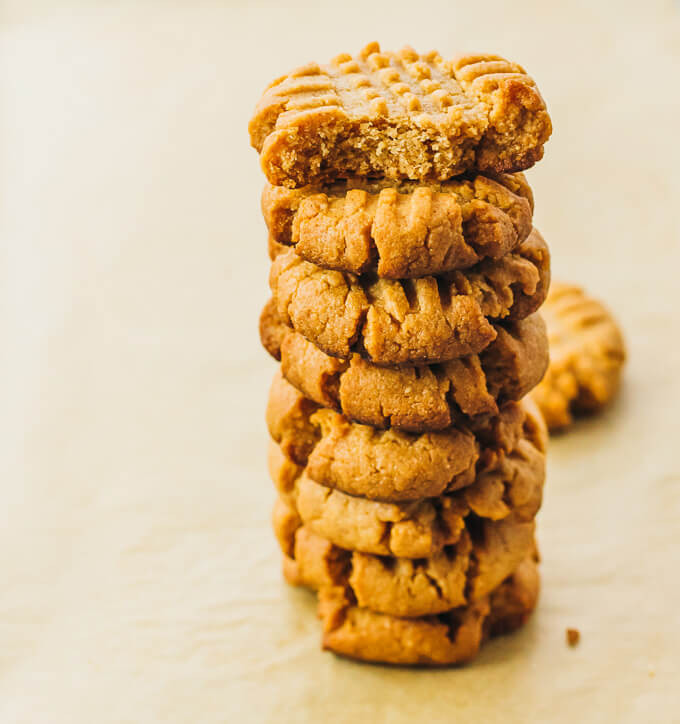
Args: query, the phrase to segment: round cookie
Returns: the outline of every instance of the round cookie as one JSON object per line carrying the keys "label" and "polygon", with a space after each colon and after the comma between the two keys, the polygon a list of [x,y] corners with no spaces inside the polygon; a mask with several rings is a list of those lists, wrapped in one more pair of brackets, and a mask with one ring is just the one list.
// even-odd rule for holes
{"label": "round cookie", "polygon": [[337,547],[378,555],[388,555],[406,558],[422,558],[435,555],[445,547],[459,542],[469,516],[499,521],[512,516],[519,521],[532,521],[540,508],[545,474],[545,455],[528,438],[522,438],[512,452],[498,457],[488,469],[481,471],[470,485],[447,495],[406,503],[387,503],[349,495],[315,482],[305,472],[304,468],[290,461],[273,442],[270,446],[269,457],[270,475],[281,497],[288,506],[296,511],[304,525],[317,535],[327,539]]}
{"label": "round cookie", "polygon": [[417,434],[401,432],[393,429],[381,430],[349,421],[337,412],[320,407],[297,391],[277,372],[272,383],[266,415],[269,432],[286,456],[298,464],[307,466],[307,475],[317,482],[352,495],[393,502],[401,502],[436,496],[464,487],[474,481],[477,471],[492,463],[495,457],[512,451],[521,437],[530,437],[540,449],[544,449],[543,434],[525,403],[508,402],[498,415],[475,427],[452,427],[442,431]]}
{"label": "round cookie", "polygon": [[499,585],[533,549],[534,522],[519,521],[512,517],[498,521],[475,519],[463,531],[457,543],[428,558],[415,559],[379,556],[339,548],[301,524],[298,514],[279,497],[273,515],[274,529],[284,554],[284,575],[291,584],[302,585],[318,590],[330,587],[339,587],[347,590],[360,607],[400,617],[416,617],[441,613],[484,597]]}
{"label": "round cookie", "polygon": [[460,608],[439,615],[420,618],[399,618],[358,607],[346,590],[339,588],[329,588],[319,592],[319,615],[323,623],[323,648],[354,659],[392,664],[437,666],[459,664],[470,660],[477,654],[483,641],[489,637],[512,632],[524,624],[536,607],[540,585],[537,564],[533,556],[528,556],[508,578],[487,597]]}
{"label": "round cookie", "polygon": [[533,80],[520,66],[497,55],[474,54],[446,60],[435,51],[419,54],[408,46],[397,52],[384,51],[373,41],[354,56],[343,52],[326,64],[310,63],[270,82],[258,104],[249,125],[251,144],[260,154],[261,167],[271,184],[293,187],[353,176],[443,180],[471,171],[521,171],[529,168],[543,156],[543,147],[553,130],[546,106]]}
{"label": "round cookie", "polygon": [[608,309],[577,286],[567,283],[555,282],[541,311],[547,324],[550,353],[550,362],[545,377],[532,393],[551,431],[567,427],[572,424],[575,415],[594,413],[608,403],[619,389],[622,370],[626,358],[625,345],[621,331]]}
{"label": "round cookie", "polygon": [[465,486],[474,480],[476,464],[479,458],[479,445],[471,431],[454,428],[445,431],[418,435],[391,430],[381,430],[351,422],[335,411],[322,408],[303,396],[277,372],[272,383],[266,416],[269,432],[287,456],[298,464],[307,466],[308,475],[318,482],[354,495],[387,500],[411,500],[438,495],[445,491]]}
{"label": "round cookie", "polygon": [[271,238],[278,243],[293,246],[300,257],[321,267],[358,274],[373,273],[380,277],[395,279],[411,278],[468,268],[486,258],[498,259],[516,248],[530,234],[532,223],[533,196],[523,174],[501,175],[494,177],[479,176],[424,185],[416,182],[395,182],[384,179],[345,178],[327,186],[315,185],[294,189],[267,184],[262,195],[262,210]]}
{"label": "round cookie", "polygon": [[548,342],[544,323],[538,313],[511,324],[495,326],[496,339],[478,355],[470,355],[439,364],[412,366],[383,367],[370,363],[355,353],[348,361],[327,355],[302,336],[281,323],[271,299],[260,317],[260,334],[263,345],[281,364],[282,375],[305,395],[319,404],[339,411],[354,421],[380,428],[390,427],[413,432],[444,429],[469,417],[496,415],[504,402],[522,398],[542,379],[548,364]]}
{"label": "round cookie", "polygon": [[549,284],[549,251],[540,234],[534,229],[517,249],[498,260],[485,260],[465,271],[451,272],[438,277],[431,276],[397,281],[327,270],[303,260],[291,249],[276,256],[271,268],[270,283],[279,318],[329,355],[346,359],[355,352],[378,364],[392,364],[438,362],[481,352],[496,336],[492,321],[517,321],[534,312],[544,300]]}

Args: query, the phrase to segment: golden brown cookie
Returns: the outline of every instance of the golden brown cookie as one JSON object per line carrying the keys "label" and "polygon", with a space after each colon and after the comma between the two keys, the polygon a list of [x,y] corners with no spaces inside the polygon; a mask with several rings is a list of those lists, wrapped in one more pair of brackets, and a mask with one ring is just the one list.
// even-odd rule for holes
{"label": "golden brown cookie", "polygon": [[549,251],[540,234],[534,229],[516,251],[496,260],[486,260],[465,271],[451,272],[442,276],[396,281],[355,275],[324,269],[303,260],[292,250],[279,254],[272,263],[270,283],[278,315],[282,321],[301,334],[327,354],[346,359],[356,353],[378,364],[393,364],[439,362],[480,352],[497,337],[491,321],[517,321],[534,312],[543,303],[549,284]]}
{"label": "golden brown cookie", "polygon": [[351,422],[337,412],[320,407],[297,391],[277,372],[272,383],[267,410],[267,424],[273,440],[279,444],[284,454],[299,465],[306,466],[308,476],[316,482],[352,495],[391,502],[409,501],[438,496],[471,484],[479,472],[489,468],[497,457],[511,452],[522,438],[528,438],[542,452],[545,448],[545,433],[531,407],[524,403],[508,402],[501,410],[499,415],[474,426],[448,428],[444,431],[415,434],[402,432],[392,429],[382,430]]}
{"label": "golden brown cookie", "polygon": [[379,613],[357,606],[350,593],[343,588],[326,588],[319,592],[319,615],[323,623],[323,648],[344,656],[365,661],[395,664],[439,666],[463,663],[473,658],[486,638],[511,632],[524,624],[536,607],[540,584],[536,561],[530,555],[519,566],[516,571],[487,597],[437,616],[417,618],[400,618]]}
{"label": "golden brown cookie", "polygon": [[534,521],[519,521],[512,517],[497,521],[470,519],[457,542],[428,558],[415,559],[380,556],[342,549],[312,532],[310,528],[302,524],[296,512],[279,497],[276,504],[273,517],[274,529],[284,554],[284,575],[291,584],[307,586],[316,590],[332,587],[339,587],[349,591],[359,607],[400,617],[416,617],[441,613],[484,597],[501,584],[533,549]]}
{"label": "golden brown cookie", "polygon": [[279,321],[275,307],[270,299],[260,318],[260,334],[263,345],[281,364],[283,376],[305,395],[321,405],[340,411],[351,420],[380,428],[392,427],[406,431],[419,432],[444,429],[466,418],[498,414],[499,406],[509,400],[520,400],[543,378],[548,362],[548,343],[544,322],[537,313],[517,322],[495,326],[496,339],[478,355],[470,355],[438,364],[414,366],[380,367],[355,354],[347,361],[327,355],[301,335],[289,329]]}
{"label": "golden brown cookie", "polygon": [[622,333],[608,309],[577,286],[557,281],[551,289],[542,311],[547,325],[550,351],[550,362],[546,375],[532,394],[543,414],[550,431],[566,427],[573,422],[573,415],[593,413],[608,403],[618,390],[626,354]]}
{"label": "golden brown cookie", "polygon": [[520,66],[494,55],[470,55],[446,62],[436,51],[421,55],[408,47],[396,53],[381,51],[378,43],[370,43],[355,57],[345,54],[337,56],[327,65],[309,64],[275,80],[264,93],[249,124],[251,144],[260,153],[262,169],[271,184],[294,187],[352,176],[368,176],[420,180],[445,180],[471,169],[501,172],[526,170],[543,156],[543,146],[553,129],[545,104],[533,81]]}
{"label": "golden brown cookie", "polygon": [[351,422],[334,411],[322,408],[303,396],[277,373],[272,384],[267,410],[267,423],[271,435],[290,459],[307,466],[309,475],[318,482],[351,494],[386,500],[412,500],[424,497],[432,497],[468,484],[474,479],[476,462],[479,458],[479,445],[473,434],[465,429],[450,428],[445,431],[417,435],[391,430],[381,430]]}
{"label": "golden brown cookie", "polygon": [[325,186],[308,186],[298,189],[267,185],[262,194],[262,211],[271,236],[277,243],[292,245],[300,257],[321,267],[359,274],[371,272],[381,277],[395,279],[418,277],[471,267],[485,258],[498,259],[518,246],[531,233],[533,195],[522,174],[454,180],[427,185],[410,182],[393,183],[385,179],[349,179]]}
{"label": "golden brown cookie", "polygon": [[481,471],[470,485],[447,495],[403,503],[389,503],[353,496],[315,482],[305,473],[305,469],[289,460],[273,442],[270,447],[269,458],[270,474],[280,496],[290,508],[296,510],[302,521],[311,531],[341,548],[379,555],[389,555],[407,558],[420,558],[434,555],[445,547],[459,542],[469,516],[500,521],[511,516],[520,521],[532,521],[540,508],[545,474],[545,455],[528,438],[522,438],[509,454],[497,457],[486,469]]}

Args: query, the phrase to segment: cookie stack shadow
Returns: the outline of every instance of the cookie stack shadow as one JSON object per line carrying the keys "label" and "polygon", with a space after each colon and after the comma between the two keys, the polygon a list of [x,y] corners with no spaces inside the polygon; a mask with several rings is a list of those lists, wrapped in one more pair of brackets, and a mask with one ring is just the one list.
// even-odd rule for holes
{"label": "cookie stack shadow", "polygon": [[496,56],[469,56],[448,63],[435,53],[420,56],[410,49],[388,54],[372,43],[355,57],[340,55],[327,66],[311,64],[273,82],[259,103],[249,129],[268,181],[261,200],[269,237],[271,299],[262,312],[259,329],[264,347],[281,363],[272,384],[266,416],[270,434],[269,469],[278,493],[273,519],[287,581],[316,590],[325,648],[357,659],[404,664],[456,664],[473,658],[485,638],[520,627],[536,606],[539,587],[534,517],[540,508],[545,474],[546,429],[537,408],[525,397],[541,379],[549,362],[546,329],[537,311],[547,295],[550,273],[548,247],[532,224],[533,196],[521,171],[540,159],[551,128],[542,98],[522,68]]}

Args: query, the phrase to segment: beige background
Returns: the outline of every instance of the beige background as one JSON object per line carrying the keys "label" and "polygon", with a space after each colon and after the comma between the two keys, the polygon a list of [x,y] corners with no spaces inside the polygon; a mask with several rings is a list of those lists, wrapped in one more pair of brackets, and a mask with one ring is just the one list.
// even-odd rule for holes
{"label": "beige background", "polygon": [[[672,3],[420,2],[353,0],[321,6],[316,3],[16,2],[2,4],[0,40],[0,181],[2,372],[0,376],[0,723],[285,721],[664,722],[678,720],[680,644],[678,407],[680,267],[680,9]],[[312,597],[281,584],[277,549],[267,523],[273,495],[265,470],[264,404],[274,365],[259,347],[255,322],[266,293],[265,236],[258,206],[263,179],[246,134],[247,119],[265,83],[294,65],[358,48],[376,37],[384,46],[498,51],[524,63],[542,87],[556,126],[543,162],[529,174],[537,199],[536,222],[553,248],[555,276],[580,281],[611,304],[624,326],[631,351],[625,388],[615,407],[552,444],[546,501],[540,520],[544,587],[540,611],[523,633],[492,643],[468,669],[427,672],[358,665],[321,653]],[[581,629],[582,644],[570,650],[563,640],[567,625]]]}

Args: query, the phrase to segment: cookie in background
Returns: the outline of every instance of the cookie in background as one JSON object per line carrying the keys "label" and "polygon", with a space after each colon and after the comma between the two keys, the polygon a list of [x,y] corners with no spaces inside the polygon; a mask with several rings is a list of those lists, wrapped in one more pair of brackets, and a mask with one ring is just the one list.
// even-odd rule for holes
{"label": "cookie in background", "polygon": [[542,381],[531,394],[540,409],[551,432],[566,429],[574,423],[576,417],[597,413],[615,397],[620,387],[622,372],[626,359],[625,343],[619,326],[607,307],[587,294],[580,286],[555,280],[540,311],[547,325],[550,354],[548,369]]}

